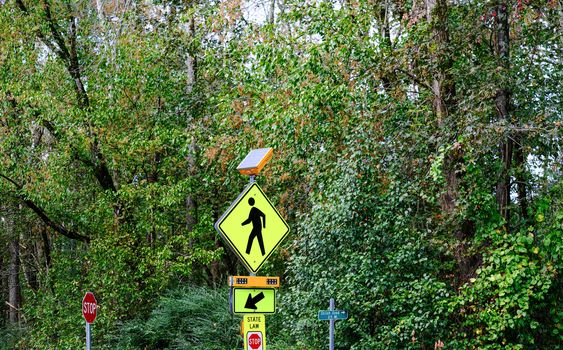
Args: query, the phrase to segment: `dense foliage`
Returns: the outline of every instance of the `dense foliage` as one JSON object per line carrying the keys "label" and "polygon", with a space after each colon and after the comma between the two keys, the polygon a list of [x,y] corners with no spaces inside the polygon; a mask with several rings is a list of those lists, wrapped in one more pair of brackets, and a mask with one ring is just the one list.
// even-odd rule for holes
{"label": "dense foliage", "polygon": [[274,147],[274,157],[257,180],[292,228],[291,238],[268,261],[260,274],[282,275],[279,313],[268,318],[268,343],[278,349],[318,349],[327,346],[328,324],[316,320],[316,311],[327,307],[331,296],[351,317],[337,324],[337,349],[433,349],[442,342],[447,349],[551,349],[563,342],[561,305],[563,228],[563,154],[561,146],[563,55],[563,3],[555,0],[473,1],[323,0],[218,1],[0,0],[0,238],[1,304],[0,344],[11,348],[68,349],[84,346],[84,329],[79,304],[85,291],[95,292],[100,306],[93,333],[96,348],[234,348],[239,346],[237,318],[227,314],[226,275],[246,273],[213,230],[213,224],[247,182],[234,168],[251,148]]}
{"label": "dense foliage", "polygon": [[199,287],[187,290],[181,289],[173,291],[161,299],[146,320],[133,320],[126,323],[117,343],[117,348],[185,349],[232,349],[240,346],[241,340],[239,336],[239,319],[228,312],[228,290],[225,288],[214,290]]}

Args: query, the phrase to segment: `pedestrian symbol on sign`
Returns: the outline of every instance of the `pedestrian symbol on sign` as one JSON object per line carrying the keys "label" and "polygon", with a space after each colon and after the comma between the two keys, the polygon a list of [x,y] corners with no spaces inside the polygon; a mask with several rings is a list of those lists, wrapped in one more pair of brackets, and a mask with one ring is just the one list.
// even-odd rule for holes
{"label": "pedestrian symbol on sign", "polygon": [[246,254],[250,254],[254,238],[257,238],[260,249],[262,256],[264,256],[265,252],[263,240],[262,235],[262,228],[266,229],[266,217],[264,213],[254,206],[255,201],[252,197],[248,199],[248,204],[252,207],[249,213],[248,219],[242,222],[242,226],[252,223],[252,230],[249,237],[246,249]]}
{"label": "pedestrian symbol on sign", "polygon": [[280,244],[289,231],[289,227],[285,221],[256,183],[250,183],[215,224],[216,229],[236,254],[249,272],[256,273],[265,261]]}

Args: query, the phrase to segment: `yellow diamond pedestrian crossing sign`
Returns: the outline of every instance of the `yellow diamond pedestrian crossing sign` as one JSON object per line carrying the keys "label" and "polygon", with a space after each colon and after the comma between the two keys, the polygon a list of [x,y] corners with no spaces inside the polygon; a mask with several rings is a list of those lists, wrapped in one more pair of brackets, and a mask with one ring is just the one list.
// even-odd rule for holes
{"label": "yellow diamond pedestrian crossing sign", "polygon": [[216,229],[236,254],[250,273],[256,273],[271,254],[287,235],[291,229],[256,183],[250,183],[215,224]]}

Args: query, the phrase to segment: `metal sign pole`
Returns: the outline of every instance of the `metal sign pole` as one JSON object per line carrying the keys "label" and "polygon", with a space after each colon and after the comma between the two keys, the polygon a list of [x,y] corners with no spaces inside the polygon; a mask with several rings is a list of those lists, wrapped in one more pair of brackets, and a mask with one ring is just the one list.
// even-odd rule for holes
{"label": "metal sign pole", "polygon": [[[250,174],[249,179],[250,184],[255,183],[255,179],[256,175],[251,175]],[[250,273],[250,276],[256,276],[256,273]]]}
{"label": "metal sign pole", "polygon": [[91,350],[91,342],[90,327],[90,323],[86,322],[86,350]]}
{"label": "metal sign pole", "polygon": [[[329,321],[329,350],[334,350],[334,329],[335,319],[333,318],[332,317]],[[330,299],[329,310],[332,311],[335,309],[335,302],[333,298]]]}

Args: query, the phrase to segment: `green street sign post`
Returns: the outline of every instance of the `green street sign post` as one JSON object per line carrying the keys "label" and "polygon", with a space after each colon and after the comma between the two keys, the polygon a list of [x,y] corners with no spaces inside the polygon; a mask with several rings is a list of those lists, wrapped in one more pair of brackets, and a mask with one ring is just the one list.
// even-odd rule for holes
{"label": "green street sign post", "polygon": [[348,318],[348,314],[347,311],[341,310],[332,310],[334,311],[328,310],[320,310],[322,311],[318,311],[318,319],[321,320],[344,320]]}
{"label": "green street sign post", "polygon": [[348,314],[347,311],[341,310],[335,310],[335,302],[333,298],[330,298],[329,310],[320,310],[318,313],[318,320],[329,320],[329,350],[334,350],[334,322],[337,320],[343,320],[348,318]]}

